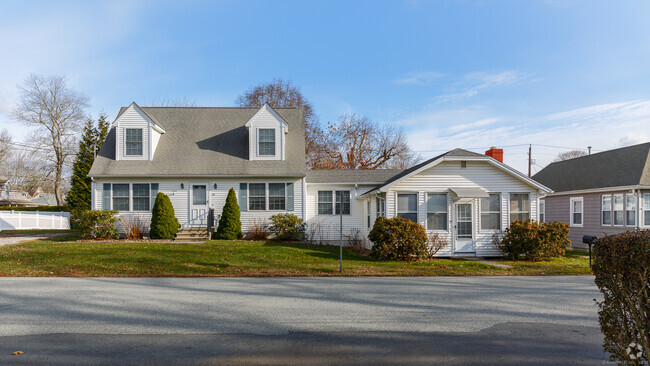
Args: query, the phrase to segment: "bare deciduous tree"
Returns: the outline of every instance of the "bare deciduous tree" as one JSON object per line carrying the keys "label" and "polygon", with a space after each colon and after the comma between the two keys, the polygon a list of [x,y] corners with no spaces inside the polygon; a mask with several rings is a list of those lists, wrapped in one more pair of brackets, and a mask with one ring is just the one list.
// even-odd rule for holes
{"label": "bare deciduous tree", "polygon": [[272,107],[303,107],[305,116],[305,151],[307,158],[307,165],[311,167],[311,162],[315,159],[315,155],[321,150],[322,132],[319,127],[318,117],[315,114],[312,106],[302,94],[299,88],[289,81],[284,81],[280,79],[275,80],[252,87],[236,99],[236,104],[241,107],[260,107],[267,103]]}
{"label": "bare deciduous tree", "polygon": [[27,125],[37,127],[33,132],[33,143],[37,144],[39,152],[44,152],[44,158],[52,163],[51,170],[54,174],[53,180],[54,192],[58,205],[63,205],[62,177],[65,165],[69,164],[70,159],[74,154],[82,125],[86,118],[85,109],[88,105],[88,98],[78,92],[67,87],[65,78],[61,76],[52,76],[46,77],[33,74],[27,78],[23,84],[18,86],[20,95],[16,113],[16,117]]}
{"label": "bare deciduous tree", "polygon": [[324,148],[319,153],[313,165],[314,169],[367,169],[390,168],[404,168],[412,165],[418,161],[419,157],[414,154],[408,145],[406,137],[401,129],[386,125],[381,125],[371,121],[363,116],[355,114],[342,115],[336,124],[330,124],[326,130]]}
{"label": "bare deciduous tree", "polygon": [[148,106],[153,107],[196,107],[197,105],[196,100],[190,100],[184,96],[183,98],[174,98],[176,99],[168,98],[154,98]]}
{"label": "bare deciduous tree", "polygon": [[[7,129],[3,129],[0,133],[0,163],[6,163],[10,156],[11,152],[12,137]],[[0,175],[3,173],[0,171]]]}
{"label": "bare deciduous tree", "polygon": [[553,161],[554,162],[562,161],[576,158],[584,156],[588,155],[587,154],[587,153],[581,150],[570,150],[572,151],[568,151],[560,153],[559,153]]}

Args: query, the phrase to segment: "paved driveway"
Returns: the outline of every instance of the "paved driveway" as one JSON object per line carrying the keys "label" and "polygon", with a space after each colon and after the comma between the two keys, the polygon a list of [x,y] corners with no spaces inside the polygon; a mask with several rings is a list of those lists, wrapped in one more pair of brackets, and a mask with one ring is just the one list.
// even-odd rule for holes
{"label": "paved driveway", "polygon": [[[386,363],[426,364],[439,362],[465,364],[499,363],[514,364],[523,362],[544,364],[601,362],[605,358],[600,351],[601,340],[594,300],[599,294],[591,276],[566,277],[302,278],[100,278],[0,278],[0,364],[15,362],[98,364],[124,363],[149,364],[293,363],[297,364]],[[16,350],[25,351],[20,357],[7,355]]]}

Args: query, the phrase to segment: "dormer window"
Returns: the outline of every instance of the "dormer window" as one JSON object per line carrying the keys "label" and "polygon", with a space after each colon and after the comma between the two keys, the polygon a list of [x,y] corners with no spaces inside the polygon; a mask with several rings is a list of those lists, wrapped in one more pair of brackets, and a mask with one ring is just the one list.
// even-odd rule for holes
{"label": "dormer window", "polygon": [[259,156],[275,156],[275,129],[259,129]]}
{"label": "dormer window", "polygon": [[126,147],[125,151],[127,156],[143,156],[143,129],[130,129],[126,128],[126,137],[125,141]]}

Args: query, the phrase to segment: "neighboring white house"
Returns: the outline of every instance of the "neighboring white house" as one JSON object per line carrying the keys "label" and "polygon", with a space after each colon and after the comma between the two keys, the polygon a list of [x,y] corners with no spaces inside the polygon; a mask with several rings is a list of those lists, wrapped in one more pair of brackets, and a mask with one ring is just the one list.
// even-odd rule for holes
{"label": "neighboring white house", "polygon": [[114,209],[125,215],[149,217],[155,195],[160,191],[169,195],[182,228],[205,227],[208,208],[212,208],[220,215],[229,188],[234,188],[238,196],[244,232],[256,218],[266,218],[278,213],[293,213],[307,222],[309,239],[324,243],[338,243],[342,210],[344,241],[356,240],[368,247],[367,235],[377,216],[403,216],[420,223],[430,232],[436,232],[449,241],[449,245],[437,254],[445,256],[459,255],[494,256],[501,254],[490,242],[493,234],[506,228],[513,219],[538,218],[539,196],[551,191],[492,157],[497,149],[489,150],[487,156],[460,149],[453,150],[405,170],[313,171],[305,168],[304,118],[303,109],[262,107],[258,108],[140,107],[133,102],[129,107],[122,108],[89,174],[92,179],[92,209]]}

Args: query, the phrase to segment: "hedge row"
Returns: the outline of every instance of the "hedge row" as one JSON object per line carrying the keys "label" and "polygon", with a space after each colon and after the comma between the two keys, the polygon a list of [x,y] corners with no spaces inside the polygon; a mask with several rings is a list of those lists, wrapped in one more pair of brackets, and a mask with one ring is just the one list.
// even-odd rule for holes
{"label": "hedge row", "polygon": [[16,207],[4,206],[0,206],[0,210],[7,211],[29,211],[52,212],[70,212],[70,208],[67,206],[49,206],[27,207]]}

